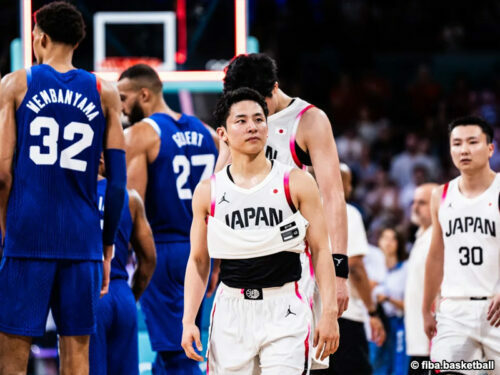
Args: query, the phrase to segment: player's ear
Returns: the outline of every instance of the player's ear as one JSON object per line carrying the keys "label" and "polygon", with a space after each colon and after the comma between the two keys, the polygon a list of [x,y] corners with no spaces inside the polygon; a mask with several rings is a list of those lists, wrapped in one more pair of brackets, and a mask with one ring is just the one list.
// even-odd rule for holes
{"label": "player's ear", "polygon": [[216,131],[220,139],[226,143],[226,144],[228,143],[227,130],[223,127],[221,126],[217,128]]}
{"label": "player's ear", "polygon": [[273,87],[272,94],[273,96],[277,94],[279,87],[278,82],[275,82]]}
{"label": "player's ear", "polygon": [[49,37],[46,33],[42,33],[42,35],[40,41],[42,47],[45,48],[46,48],[49,41]]}
{"label": "player's ear", "polygon": [[495,148],[495,146],[493,142],[492,142],[488,144],[489,157],[490,159],[493,155]]}
{"label": "player's ear", "polygon": [[146,102],[150,101],[151,97],[151,93],[148,89],[144,88],[141,88],[139,94],[139,98],[140,98],[142,102]]}

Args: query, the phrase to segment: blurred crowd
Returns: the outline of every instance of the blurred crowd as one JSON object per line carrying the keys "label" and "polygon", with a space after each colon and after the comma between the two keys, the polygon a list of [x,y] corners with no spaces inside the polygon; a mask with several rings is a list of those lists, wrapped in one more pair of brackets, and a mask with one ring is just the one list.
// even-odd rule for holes
{"label": "blurred crowd", "polygon": [[451,163],[449,155],[447,125],[453,118],[469,114],[477,114],[495,126],[495,153],[491,161],[492,169],[500,171],[500,112],[500,85],[496,82],[489,88],[470,87],[466,76],[457,76],[452,89],[447,91],[433,79],[427,66],[421,65],[402,96],[394,97],[390,82],[372,71],[355,80],[348,74],[341,74],[330,94],[330,110],[340,159],[352,169],[355,188],[352,197],[352,203],[360,209],[366,224],[370,242],[375,244],[381,229],[388,226],[395,227],[407,236],[411,236],[414,231],[410,222],[410,209],[416,187],[427,182],[441,183],[452,179],[458,173]]}

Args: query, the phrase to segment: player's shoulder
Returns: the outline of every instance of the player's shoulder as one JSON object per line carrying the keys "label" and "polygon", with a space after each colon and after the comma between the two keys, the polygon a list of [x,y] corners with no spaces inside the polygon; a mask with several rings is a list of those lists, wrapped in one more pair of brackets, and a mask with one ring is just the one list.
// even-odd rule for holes
{"label": "player's shoulder", "polygon": [[325,112],[316,106],[312,105],[311,107],[304,112],[300,121],[301,124],[306,123],[308,124],[308,128],[320,129],[326,126],[331,127],[329,119]]}
{"label": "player's shoulder", "polygon": [[14,96],[18,93],[27,89],[27,73],[25,69],[19,69],[4,76],[1,80],[2,95]]}
{"label": "player's shoulder", "polygon": [[210,178],[202,180],[198,183],[194,191],[193,196],[193,207],[194,209],[195,205],[200,205],[201,207],[205,207],[210,202],[211,198],[211,183]]}
{"label": "player's shoulder", "polygon": [[301,189],[309,189],[312,185],[316,186],[316,182],[313,176],[308,172],[298,168],[294,167],[290,169],[289,177],[289,181],[290,185],[296,188],[298,187]]}
{"label": "player's shoulder", "polygon": [[153,123],[148,117],[139,121],[128,127],[124,130],[124,134],[126,139],[133,139],[145,141],[150,139],[154,140],[158,139],[160,135],[160,131],[155,128],[159,126]]}

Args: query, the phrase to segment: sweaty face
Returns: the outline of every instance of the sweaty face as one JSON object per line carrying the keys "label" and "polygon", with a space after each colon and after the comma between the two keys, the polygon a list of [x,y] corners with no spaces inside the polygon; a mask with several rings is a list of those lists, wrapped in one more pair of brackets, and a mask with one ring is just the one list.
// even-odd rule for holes
{"label": "sweaty face", "polygon": [[486,135],[478,125],[473,125],[455,126],[450,135],[450,152],[454,165],[461,171],[470,171],[480,169],[488,165],[490,156],[492,156],[494,147],[492,143],[488,145]]}
{"label": "sweaty face", "polygon": [[263,150],[267,140],[267,133],[268,131],[266,119],[262,107],[256,102],[249,100],[245,100],[231,105],[230,113],[226,121],[226,127],[225,136],[231,149],[234,149],[247,154],[257,154]]}
{"label": "sweaty face", "polygon": [[124,115],[128,117],[130,124],[133,124],[140,121],[145,117],[144,112],[139,102],[139,92],[133,84],[128,78],[124,78],[118,82],[117,87],[119,91],[120,97],[122,104],[122,111]]}

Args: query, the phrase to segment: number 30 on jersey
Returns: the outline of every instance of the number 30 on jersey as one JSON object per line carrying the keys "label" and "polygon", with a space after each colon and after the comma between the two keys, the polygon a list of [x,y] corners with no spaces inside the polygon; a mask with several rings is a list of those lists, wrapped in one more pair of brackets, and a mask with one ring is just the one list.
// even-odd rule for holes
{"label": "number 30 on jersey", "polygon": [[[35,136],[41,136],[41,129],[48,129],[48,134],[44,135],[42,140],[43,144],[49,151],[43,153],[40,146],[30,146],[29,153],[30,158],[36,165],[52,165],[56,163],[58,158],[58,149],[59,125],[54,118],[50,117],[38,116],[30,124],[30,135]],[[73,141],[77,133],[82,136],[80,140],[62,150],[60,156],[60,167],[82,172],[86,171],[87,161],[76,159],[76,156],[91,145],[93,140],[94,132],[89,124],[78,122],[71,122],[64,127],[63,138],[69,141]]]}

